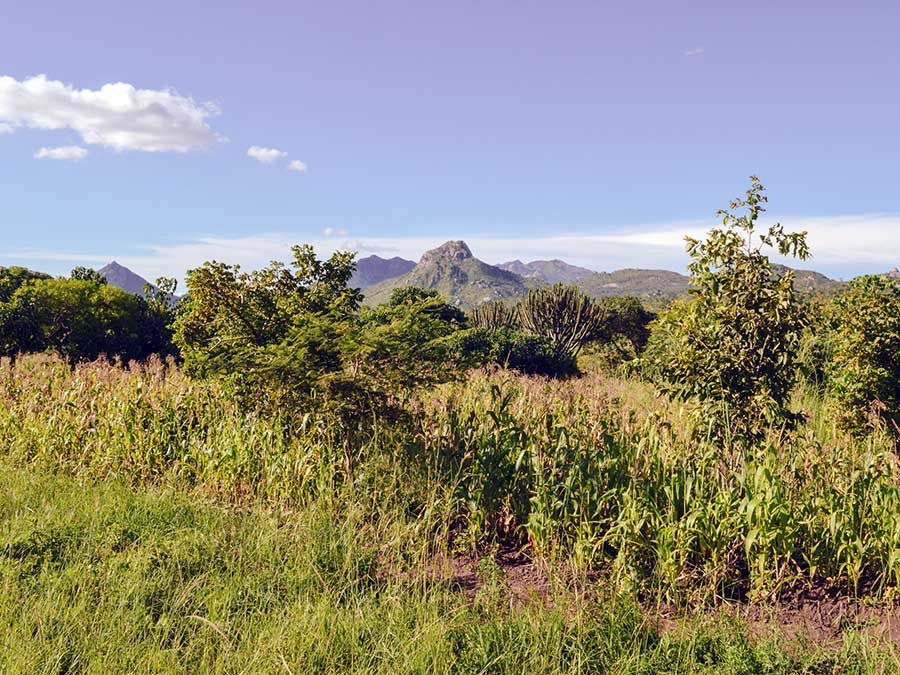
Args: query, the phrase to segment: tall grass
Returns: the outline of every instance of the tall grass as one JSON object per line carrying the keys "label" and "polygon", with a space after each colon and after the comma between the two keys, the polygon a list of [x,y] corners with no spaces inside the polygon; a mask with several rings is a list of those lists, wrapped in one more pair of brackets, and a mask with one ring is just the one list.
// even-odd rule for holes
{"label": "tall grass", "polygon": [[196,490],[147,487],[139,490],[118,479],[83,481],[72,477],[13,466],[0,460],[0,633],[1,673],[191,673],[469,674],[572,673],[900,673],[895,655],[850,634],[836,651],[785,642],[775,634],[750,639],[746,626],[725,617],[691,621],[681,630],[662,635],[645,622],[634,602],[611,595],[589,603],[561,597],[553,609],[529,605],[515,610],[486,584],[473,603],[446,584],[382,574],[380,555],[393,527],[389,518],[372,518],[349,484],[294,508],[230,508]]}
{"label": "tall grass", "polygon": [[376,420],[356,449],[350,472],[341,448],[342,430],[312,410],[272,416],[243,411],[218,385],[188,380],[172,365],[157,362],[125,369],[101,362],[70,367],[53,357],[34,356],[0,364],[0,451],[11,462],[57,468],[94,478],[121,477],[135,483],[188,485],[235,500],[304,506],[348,488],[368,515],[399,514],[402,525],[383,535],[409,546],[403,556],[423,558],[446,544],[476,549],[497,541],[525,547],[544,561],[603,572],[617,590],[672,601],[704,602],[736,597],[769,597],[810,584],[829,585],[844,593],[893,596],[900,578],[900,475],[892,441],[876,432],[861,441],[839,434],[828,421],[828,406],[812,392],[798,392],[798,403],[811,415],[807,425],[791,436],[772,430],[764,447],[735,460],[697,434],[691,411],[669,403],[643,383],[595,375],[563,383],[503,373],[474,373],[465,383],[447,385],[424,394],[411,406],[409,421],[387,424]]}

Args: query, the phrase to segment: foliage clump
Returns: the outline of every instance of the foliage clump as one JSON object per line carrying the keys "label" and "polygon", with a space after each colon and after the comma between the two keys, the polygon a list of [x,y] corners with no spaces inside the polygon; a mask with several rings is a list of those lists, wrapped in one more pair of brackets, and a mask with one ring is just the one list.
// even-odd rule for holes
{"label": "foliage clump", "polygon": [[0,355],[14,356],[26,352],[53,351],[70,360],[92,360],[102,355],[126,361],[144,359],[153,354],[165,356],[173,352],[168,326],[172,318],[172,308],[169,303],[161,304],[108,284],[96,271],[81,267],[75,268],[69,278],[55,278],[19,267],[0,268]]}
{"label": "foliage clump", "polygon": [[840,408],[840,420],[843,427],[855,432],[861,432],[877,420],[887,423],[894,433],[900,434],[900,327],[900,288],[894,280],[877,275],[867,275],[853,280],[848,290],[835,300],[835,320],[837,327],[832,338],[833,357],[828,368],[828,385]]}
{"label": "foliage clump", "polygon": [[601,324],[599,312],[593,302],[584,294],[573,286],[557,284],[549,287],[533,289],[520,303],[517,311],[519,322],[525,330],[548,339],[557,358],[575,360],[583,347],[594,338]]}
{"label": "foliage clump", "polygon": [[775,275],[767,251],[804,259],[808,256],[805,232],[787,233],[779,223],[771,226],[762,235],[755,232],[767,198],[760,180],[754,176],[744,198],[735,199],[728,210],[719,210],[722,225],[711,230],[704,241],[687,237],[692,300],[680,303],[660,316],[648,358],[649,372],[655,373],[666,391],[677,398],[697,400],[708,429],[717,439],[750,442],[759,440],[763,425],[792,425],[797,417],[789,410],[789,399],[796,376],[795,363],[806,315],[794,289],[792,270]]}
{"label": "foliage clump", "polygon": [[294,246],[291,267],[275,262],[262,270],[246,273],[236,267],[214,261],[188,273],[188,300],[176,324],[175,337],[189,374],[226,380],[246,404],[294,417],[315,410],[339,416],[348,435],[373,412],[397,411],[397,401],[415,388],[452,378],[459,372],[443,339],[461,327],[466,318],[461,311],[446,304],[436,293],[415,288],[396,289],[389,302],[378,308],[360,311],[361,292],[347,286],[354,269],[354,253],[337,252],[326,260],[318,260],[311,246]]}

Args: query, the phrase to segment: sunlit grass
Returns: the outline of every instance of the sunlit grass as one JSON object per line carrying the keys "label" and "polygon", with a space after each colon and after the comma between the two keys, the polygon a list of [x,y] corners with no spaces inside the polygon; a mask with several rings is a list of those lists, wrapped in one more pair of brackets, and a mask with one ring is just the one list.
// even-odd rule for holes
{"label": "sunlit grass", "polygon": [[82,481],[70,476],[25,470],[2,462],[0,472],[0,673],[411,673],[752,673],[897,672],[897,663],[891,653],[850,635],[837,650],[788,643],[776,635],[752,639],[742,623],[726,619],[698,619],[664,636],[651,627],[634,602],[601,592],[589,601],[560,598],[554,609],[533,605],[513,607],[502,593],[483,592],[473,603],[447,585],[385,574],[380,535],[411,525],[403,518],[388,526],[386,516],[372,521],[347,490],[291,509],[228,506],[194,491],[155,487],[139,490],[119,480]]}
{"label": "sunlit grass", "polygon": [[348,458],[342,445],[343,429],[315,411],[286,411],[283,415],[245,412],[217,384],[188,380],[175,366],[156,363],[124,369],[101,362],[71,368],[53,357],[33,356],[0,365],[0,449],[7,461],[97,479],[117,477],[133,485],[166,485],[195,490],[231,503],[304,507],[349,489],[366,522],[391,522],[377,535],[389,544],[382,551],[399,551],[397,566],[446,549],[482,551],[496,541],[526,548],[535,557],[602,574],[614,590],[677,603],[713,604],[727,598],[773,598],[786,590],[824,584],[848,595],[893,596],[900,577],[900,482],[893,442],[879,432],[858,440],[837,432],[829,417],[829,404],[811,390],[797,392],[797,407],[809,414],[808,422],[792,435],[772,430],[763,448],[735,456],[698,438],[693,410],[669,402],[643,382],[595,374],[565,382],[515,376],[505,372],[473,373],[466,381],[426,392],[410,406],[410,420],[375,420]]}

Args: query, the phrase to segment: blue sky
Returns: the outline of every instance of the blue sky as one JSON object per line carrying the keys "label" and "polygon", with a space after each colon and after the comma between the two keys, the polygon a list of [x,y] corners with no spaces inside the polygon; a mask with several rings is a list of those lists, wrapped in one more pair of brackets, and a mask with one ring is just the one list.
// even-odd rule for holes
{"label": "blue sky", "polygon": [[146,276],[175,275],[211,257],[252,267],[286,255],[291,242],[417,258],[425,248],[450,238],[465,238],[486,261],[559,257],[597,269],[639,266],[679,269],[685,265],[681,235],[711,226],[714,212],[743,190],[753,172],[769,187],[770,213],[791,229],[808,228],[815,258],[808,265],[841,277],[900,265],[900,71],[900,2],[753,2],[255,2],[35,2],[5,6],[0,32],[0,264],[23,264],[55,273],[116,258]]}

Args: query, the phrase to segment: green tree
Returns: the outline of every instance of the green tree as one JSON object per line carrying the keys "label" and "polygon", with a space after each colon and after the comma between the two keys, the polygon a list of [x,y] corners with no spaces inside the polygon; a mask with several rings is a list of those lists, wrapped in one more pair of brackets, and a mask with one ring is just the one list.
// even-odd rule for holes
{"label": "green tree", "polygon": [[840,419],[842,426],[855,432],[862,432],[877,419],[884,421],[895,434],[900,434],[900,334],[900,289],[895,281],[879,276],[869,275],[853,279],[848,290],[835,300],[835,328],[832,339],[832,358],[828,367],[828,387],[840,406]]}
{"label": "green tree", "polygon": [[416,388],[441,382],[454,377],[468,362],[464,355],[454,350],[452,342],[448,338],[465,327],[466,317],[462,311],[446,302],[436,291],[412,287],[394,289],[389,302],[361,312],[357,326],[344,337],[342,350],[349,372],[386,403],[408,394]]}
{"label": "green tree", "polygon": [[[295,246],[292,250],[294,257],[290,268],[276,262],[261,270],[248,273],[238,267],[218,262],[208,262],[187,274],[188,295],[176,321],[174,338],[188,371],[199,375],[225,375],[236,373],[249,382],[263,383],[281,373],[300,388],[308,390],[317,373],[328,363],[337,363],[331,334],[334,323],[351,318],[358,308],[361,298],[360,291],[346,287],[354,268],[353,253],[336,253],[325,261],[319,261],[311,246]],[[302,357],[302,362],[290,365],[283,360]]]}
{"label": "green tree", "polygon": [[11,267],[0,267],[0,303],[4,303],[9,302],[13,294],[20,286],[29,281],[44,279],[51,279],[51,276],[43,273],[34,271],[23,267],[15,266]]}
{"label": "green tree", "polygon": [[592,340],[614,349],[622,359],[633,359],[644,350],[650,335],[650,323],[654,320],[656,315],[646,309],[638,298],[630,296],[600,298],[595,303],[597,318],[597,326],[592,336]]}
{"label": "green tree", "polygon": [[252,274],[221,263],[209,263],[188,273],[188,295],[176,321],[175,340],[190,374],[226,378],[248,403],[291,414],[313,408],[339,416],[345,433],[345,449],[352,444],[352,437],[373,411],[394,411],[396,401],[416,387],[453,376],[457,369],[450,350],[443,340],[464,325],[465,315],[433,292],[410,288],[398,289],[386,305],[359,312],[360,291],[346,287],[354,268],[353,253],[336,253],[327,261],[319,261],[310,246],[294,247],[292,270],[277,262]]}
{"label": "green tree", "polygon": [[70,273],[70,279],[80,281],[87,281],[99,285],[107,284],[107,279],[94,269],[81,266],[79,266],[72,269]]}
{"label": "green tree", "polygon": [[110,358],[117,357],[125,361],[145,358],[153,353],[168,354],[171,348],[168,337],[157,329],[158,320],[144,299],[113,286],[91,280],[34,277],[21,284],[6,302],[0,303],[0,353],[7,355],[28,352],[52,350],[70,359],[93,359],[104,354]]}
{"label": "green tree", "polygon": [[719,211],[723,226],[712,229],[705,240],[687,239],[692,300],[660,315],[655,330],[660,334],[648,356],[663,360],[649,369],[661,374],[667,391],[678,398],[699,400],[701,421],[719,438],[751,443],[759,438],[766,423],[791,425],[796,419],[787,406],[796,375],[795,361],[804,323],[804,311],[794,291],[791,270],[780,276],[773,274],[766,250],[805,259],[808,255],[805,233],[786,233],[780,224],[772,225],[763,235],[754,232],[767,200],[761,182],[754,176],[744,198],[732,201],[729,210]]}

